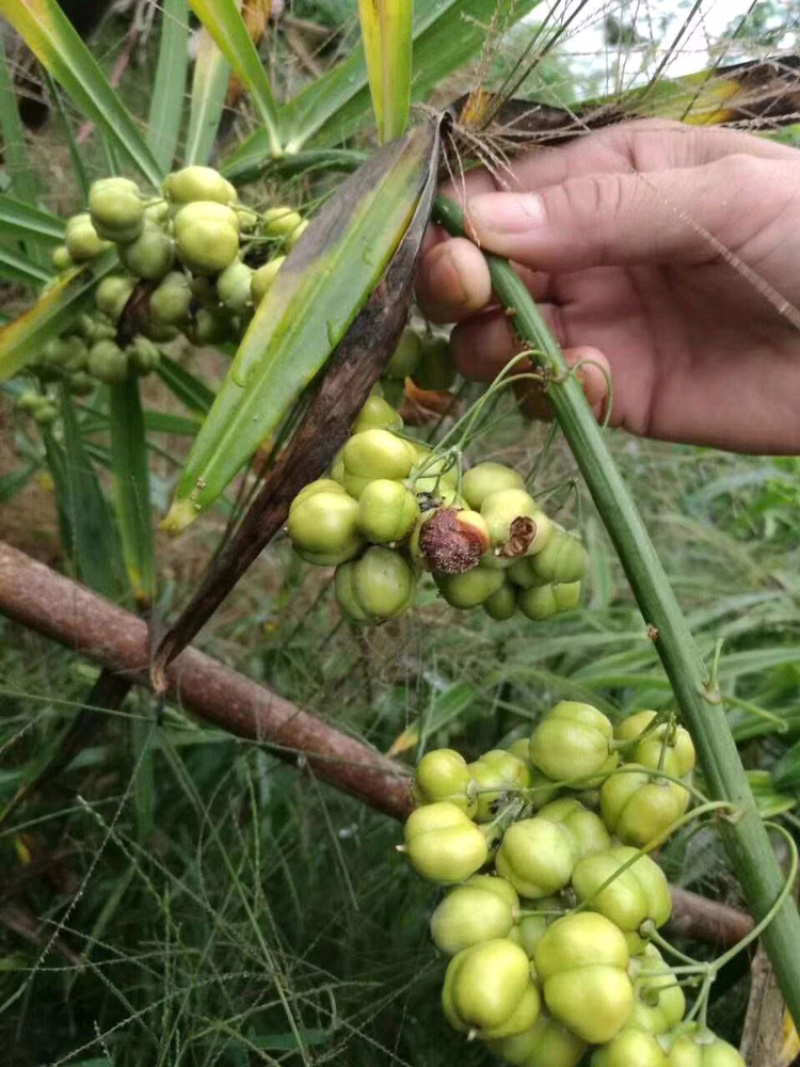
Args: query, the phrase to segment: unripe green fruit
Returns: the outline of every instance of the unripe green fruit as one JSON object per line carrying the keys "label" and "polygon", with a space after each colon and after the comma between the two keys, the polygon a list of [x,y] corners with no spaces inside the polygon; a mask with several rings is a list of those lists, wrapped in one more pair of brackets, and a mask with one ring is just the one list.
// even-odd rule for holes
{"label": "unripe green fruit", "polygon": [[546,1014],[543,1010],[534,1026],[521,1034],[490,1042],[490,1048],[506,1063],[519,1067],[577,1067],[583,1056],[586,1049],[586,1043]]}
{"label": "unripe green fruit", "polygon": [[[614,922],[624,932],[638,932],[643,923],[650,919],[658,928],[670,918],[672,904],[669,887],[662,870],[649,856],[643,855],[636,859],[637,851],[631,848],[618,847],[585,857],[576,864],[572,881],[579,903],[589,900],[589,907]],[[623,865],[633,859],[633,864],[623,870]]]}
{"label": "unripe green fruit", "polygon": [[645,768],[641,768],[641,773],[636,773],[637,764],[628,764],[625,772],[610,776],[601,789],[601,813],[606,826],[625,843],[641,847],[649,844],[659,837],[684,814],[688,806],[689,794],[684,787],[664,779],[652,779]]}
{"label": "unripe green fruit", "polygon": [[83,213],[72,217],[67,223],[65,233],[65,246],[73,262],[78,263],[84,262],[92,259],[109,247],[109,243],[102,240],[95,230],[88,213]]}
{"label": "unripe green fruit", "polygon": [[400,541],[410,533],[419,515],[419,509],[415,495],[399,482],[386,479],[377,479],[369,483],[364,489],[359,499],[358,524],[361,534],[369,541],[376,544],[388,544]]}
{"label": "unripe green fruit", "polygon": [[607,850],[611,847],[611,841],[603,822],[595,813],[588,810],[575,797],[565,797],[547,804],[539,810],[538,817],[547,819],[562,826],[571,833],[575,843],[575,852],[578,859]]}
{"label": "unripe green fruit", "polygon": [[567,583],[563,582],[551,586],[554,600],[558,614],[572,610],[578,606],[580,602],[581,588],[581,581],[576,581]]}
{"label": "unripe green fruit", "polygon": [[298,242],[309,225],[309,221],[304,219],[293,230],[285,239],[284,243],[286,248],[291,251]]}
{"label": "unripe green fruit", "polygon": [[528,786],[530,777],[527,764],[506,750],[492,750],[482,755],[478,760],[468,765],[473,780],[477,804],[476,821],[481,822],[490,822],[496,813],[495,808],[499,800],[509,791],[518,791]]}
{"label": "unripe green fruit", "polygon": [[[453,955],[472,945],[489,940],[508,937],[514,925],[514,911],[519,902],[513,887],[506,883],[513,896],[512,900],[483,888],[480,883],[474,884],[471,880],[464,885],[450,891],[434,911],[430,923],[432,939],[438,948],[449,955]],[[503,879],[490,879],[485,876],[476,876],[487,881],[503,882]]]}
{"label": "unripe green fruit", "polygon": [[193,345],[214,345],[223,343],[230,339],[232,325],[230,317],[225,311],[200,307],[195,313],[192,321],[186,325],[184,332]]}
{"label": "unripe green fruit", "polygon": [[74,264],[66,245],[58,245],[52,253],[51,260],[54,268],[59,272],[65,271],[71,268]]}
{"label": "unripe green fruit", "polygon": [[694,1033],[683,1033],[672,1042],[667,1059],[668,1067],[746,1067],[745,1061],[734,1047],[707,1030],[702,1031],[698,1028]]}
{"label": "unripe green fruit", "polygon": [[170,215],[170,205],[164,200],[159,200],[145,206],[144,213],[145,220],[158,225],[163,226],[168,222]]}
{"label": "unripe green fruit", "polygon": [[261,229],[264,236],[278,239],[285,239],[292,235],[301,224],[303,220],[299,213],[289,207],[279,206],[268,210],[262,214]]}
{"label": "unripe green fruit", "polygon": [[560,825],[538,817],[515,822],[505,833],[497,853],[495,862],[498,873],[509,881],[521,896],[530,899],[536,899],[557,892],[569,883],[575,863],[575,845],[570,833]]}
{"label": "unripe green fruit", "polygon": [[477,802],[470,787],[472,777],[467,763],[461,754],[451,749],[433,749],[426,753],[418,763],[415,774],[415,796],[418,804],[428,804],[443,801],[447,801],[459,807],[472,817],[477,809]]}
{"label": "unripe green fruit", "polygon": [[557,527],[553,527],[548,542],[534,559],[534,569],[541,579],[554,583],[572,583],[584,579],[588,571],[588,554],[578,539]]}
{"label": "unripe green fruit", "polygon": [[399,407],[404,397],[405,389],[403,380],[395,379],[383,376],[380,380],[384,393],[384,398],[395,407]]}
{"label": "unripe green fruit", "polygon": [[45,426],[50,425],[55,422],[58,416],[58,407],[52,400],[43,397],[39,399],[43,401],[32,413],[32,417],[37,424]]}
{"label": "unripe green fruit", "polygon": [[486,461],[478,464],[464,473],[462,481],[462,494],[469,507],[479,511],[486,497],[493,493],[507,489],[515,489],[525,492],[525,482],[521,475],[511,468],[499,463]]}
{"label": "unripe green fruit", "polygon": [[458,575],[436,574],[436,581],[443,598],[453,607],[464,610],[475,607],[483,603],[504,585],[504,577],[501,571],[487,569],[481,565]]}
{"label": "unripe green fruit", "polygon": [[244,205],[237,205],[235,209],[239,222],[240,233],[247,234],[253,233],[258,227],[260,220],[258,213],[251,208]]}
{"label": "unripe green fruit", "polygon": [[622,741],[632,741],[644,734],[640,742],[625,751],[629,753],[631,760],[648,768],[661,770],[673,777],[685,777],[693,770],[696,758],[694,746],[689,733],[682,726],[671,726],[664,722],[648,732],[648,728],[657,715],[655,711],[648,710],[639,712],[626,718],[615,730],[616,739]]}
{"label": "unripe green fruit", "polygon": [[590,777],[602,769],[611,755],[610,745],[613,731],[609,719],[595,708],[587,704],[569,701],[560,701],[532,733],[530,744],[530,759],[548,778],[558,781],[578,780]]}
{"label": "unripe green fruit", "polygon": [[256,270],[251,278],[251,298],[255,308],[261,303],[269,290],[285,260],[286,256],[277,256]]}
{"label": "unripe green fruit", "polygon": [[336,599],[344,617],[355,623],[368,624],[374,621],[368,615],[361,607],[356,597],[353,586],[354,569],[355,565],[351,560],[337,565],[334,584]]}
{"label": "unripe green fruit", "polygon": [[342,454],[345,472],[360,478],[397,480],[405,478],[409,475],[416,460],[416,452],[412,445],[388,431],[381,429],[369,429],[352,436],[345,445]]}
{"label": "unripe green fruit", "polygon": [[446,802],[439,802],[418,808],[409,816],[404,828],[404,837],[407,854],[414,869],[425,878],[439,883],[450,884],[464,881],[482,867],[488,859],[488,846],[484,834],[458,806]]}
{"label": "unripe green fruit", "polygon": [[128,357],[130,369],[139,375],[144,376],[150,373],[160,364],[160,351],[152,341],[139,334],[125,350]]}
{"label": "unripe green fruit", "polygon": [[411,604],[415,592],[416,580],[413,570],[399,553],[380,546],[372,546],[353,564],[352,581],[352,592],[361,610],[372,620],[388,619],[400,614]]}
{"label": "unripe green fruit", "polygon": [[[552,587],[542,580],[536,573],[533,566],[533,561],[531,557],[525,556],[512,561],[507,571],[507,578],[515,585],[525,590],[543,587],[552,591]],[[552,603],[555,607],[555,603],[551,596]],[[552,610],[549,614],[555,614]]]}
{"label": "unripe green fruit", "polygon": [[423,339],[421,357],[412,375],[415,384],[422,389],[437,391],[444,391],[449,389],[455,380],[456,370],[450,353],[449,342],[446,338],[439,337],[428,339]]}
{"label": "unripe green fruit", "polygon": [[134,284],[132,280],[120,275],[111,275],[102,279],[97,288],[95,295],[95,302],[98,309],[108,315],[110,319],[116,322],[120,317],[133,290]]}
{"label": "unripe green fruit", "polygon": [[525,616],[533,621],[543,621],[558,614],[558,607],[553,593],[554,587],[549,585],[536,588],[527,588],[522,590],[519,597],[519,603],[520,609]]}
{"label": "unripe green fruit", "polygon": [[16,400],[15,405],[16,409],[21,412],[27,414],[32,414],[47,398],[29,390],[24,393]]}
{"label": "unripe green fruit", "polygon": [[353,433],[359,433],[372,428],[380,428],[388,430],[398,429],[403,426],[403,419],[395,409],[380,396],[374,395],[368,398],[358,417],[353,429]]}
{"label": "unripe green fruit", "polygon": [[417,331],[410,327],[406,327],[403,331],[399,342],[384,371],[385,377],[402,382],[406,377],[413,377],[422,355],[422,341]]}
{"label": "unripe green fruit", "polygon": [[178,212],[174,224],[177,253],[183,264],[196,274],[209,275],[220,273],[236,259],[239,251],[238,219],[234,211],[218,203],[201,201],[188,204]]}
{"label": "unripe green fruit", "polygon": [[508,488],[494,491],[485,495],[481,504],[480,511],[487,523],[492,544],[498,546],[506,544],[510,539],[512,522],[519,517],[532,518],[537,515],[538,511],[535,501],[523,488]]}
{"label": "unripe green fruit", "polygon": [[144,218],[144,208],[138,187],[133,181],[119,177],[96,180],[89,189],[89,209],[92,222],[99,236],[110,241],[125,243],[136,239],[141,232]]}
{"label": "unripe green fruit", "polygon": [[591,1067],[667,1067],[667,1059],[659,1044],[652,1035],[639,1030],[624,1029],[611,1042],[595,1052],[591,1060]]}
{"label": "unripe green fruit", "polygon": [[363,544],[357,530],[358,504],[342,492],[325,491],[308,495],[296,503],[289,516],[288,530],[295,552],[311,562],[318,562],[322,565],[334,565],[352,558]]}
{"label": "unripe green fruit", "polygon": [[87,373],[83,371],[79,371],[71,376],[66,383],[68,391],[72,394],[78,396],[85,396],[90,394],[94,389],[96,384],[93,378]]}
{"label": "unripe green fruit", "polygon": [[82,338],[73,334],[68,336],[57,338],[46,345],[43,354],[45,362],[52,366],[62,369],[65,374],[69,375],[85,369],[88,359],[88,349]]}
{"label": "unripe green fruit", "polygon": [[[532,961],[537,946],[547,927],[547,918],[542,915],[527,915],[521,917],[508,935],[509,939],[520,946]],[[536,903],[540,905],[548,898],[542,898]]]}
{"label": "unripe green fruit", "polygon": [[243,312],[249,307],[251,298],[251,284],[254,271],[239,259],[235,259],[220,275],[217,281],[217,291],[219,298],[228,309],[234,312]]}
{"label": "unripe green fruit", "polygon": [[127,355],[111,340],[102,340],[95,343],[89,351],[88,362],[88,371],[91,376],[100,381],[110,385],[119,384],[127,380],[129,369]]}
{"label": "unripe green fruit", "polygon": [[237,195],[235,188],[214,169],[203,166],[189,166],[168,175],[163,185],[164,196],[176,205],[186,204],[197,201],[212,202],[223,204],[236,203]]}
{"label": "unripe green fruit", "polygon": [[484,611],[496,621],[506,621],[514,615],[517,609],[517,596],[514,588],[509,582],[504,582],[504,584],[482,604]]}
{"label": "unripe green fruit", "polygon": [[161,280],[171,269],[174,260],[175,250],[171,237],[157,226],[148,222],[137,239],[119,249],[120,258],[130,272],[138,277],[153,281]]}
{"label": "unripe green fruit", "polygon": [[678,1024],[683,1018],[686,1006],[685,996],[682,989],[677,983],[671,969],[654,945],[647,944],[642,953],[632,956],[628,969],[634,985],[635,1001],[632,1014],[626,1026],[647,1031],[655,1035],[664,1034]]}
{"label": "unripe green fruit", "polygon": [[149,305],[150,314],[154,322],[160,325],[179,325],[184,323],[188,318],[192,300],[192,293],[188,279],[184,273],[179,271],[174,271],[167,274],[156,289],[151,293]]}
{"label": "unripe green fruit", "polygon": [[321,492],[331,492],[344,494],[344,488],[332,479],[323,478],[310,482],[301,489],[294,498],[290,506],[289,512],[290,514],[303,499]]}
{"label": "unripe green fruit", "polygon": [[465,949],[452,959],[445,974],[442,999],[445,1016],[455,1029],[465,1032],[473,1031],[483,1037],[499,1037],[527,1030],[534,1024],[540,1013],[540,1002],[537,989],[531,980],[529,961],[523,950],[506,939],[501,938],[482,942]]}
{"label": "unripe green fruit", "polygon": [[614,924],[599,914],[579,912],[557,920],[549,926],[536,948],[535,963],[549,1011],[561,1022],[586,1042],[600,1044],[610,1041],[625,1025],[633,1005],[633,989],[626,970],[629,958],[625,937]]}

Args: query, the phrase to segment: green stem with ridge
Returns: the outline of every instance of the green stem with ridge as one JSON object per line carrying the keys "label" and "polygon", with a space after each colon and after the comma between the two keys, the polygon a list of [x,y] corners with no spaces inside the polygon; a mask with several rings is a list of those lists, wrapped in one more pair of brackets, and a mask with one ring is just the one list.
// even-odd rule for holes
{"label": "green stem with ridge", "polygon": [[[756,923],[766,918],[781,895],[786,883],[754,801],[720,698],[714,687],[645,526],[610,453],[602,431],[588,405],[581,386],[525,286],[506,259],[486,253],[494,293],[501,304],[512,312],[512,323],[523,344],[540,352],[539,366],[549,376],[548,397],[602,519],[612,539],[644,619],[652,629],[655,646],[675,694],[684,721],[693,739],[711,798],[729,803],[742,813],[736,820],[720,820],[720,829],[730,859]],[[800,1027],[800,913],[788,894],[761,935],[793,1019]],[[456,203],[439,196],[434,203],[433,219],[453,235],[464,236],[463,213]]]}

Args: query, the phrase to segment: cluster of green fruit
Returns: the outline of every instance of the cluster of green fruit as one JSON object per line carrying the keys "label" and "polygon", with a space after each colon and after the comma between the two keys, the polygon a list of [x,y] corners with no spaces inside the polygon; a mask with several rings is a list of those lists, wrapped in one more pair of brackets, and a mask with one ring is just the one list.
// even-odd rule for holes
{"label": "cluster of green fruit", "polygon": [[651,939],[671,915],[671,893],[662,869],[644,850],[661,841],[688,806],[689,792],[679,781],[692,773],[695,752],[687,731],[647,710],[633,715],[613,730],[608,718],[591,705],[561,701],[529,736],[468,764],[455,750],[441,749],[427,753],[417,767],[414,790],[416,808],[405,824],[403,850],[422,877],[452,887],[433,912],[430,931],[437,948],[450,957],[441,997],[445,1015],[455,1029],[482,1039],[506,1062],[521,1067],[574,1067],[593,1045],[592,1067],[744,1067],[737,1051],[699,1024],[683,1021],[686,1005],[680,982]]}
{"label": "cluster of green fruit", "polygon": [[46,345],[32,368],[43,381],[62,379],[74,393],[87,393],[96,381],[115,385],[133,374],[147,374],[156,367],[160,356],[156,343],[172,340],[182,331],[193,344],[238,342],[255,309],[266,294],[286,257],[284,253],[262,261],[275,250],[290,251],[308,224],[288,207],[276,207],[259,214],[239,203],[235,188],[214,169],[193,165],[168,175],[163,186],[163,196],[148,199],[133,181],[117,176],[97,181],[90,187],[88,211],[72,217],[66,225],[65,244],[54,250],[53,263],[60,272],[70,271],[115,245],[123,270],[106,276],[96,288],[94,312],[82,315],[65,334]]}

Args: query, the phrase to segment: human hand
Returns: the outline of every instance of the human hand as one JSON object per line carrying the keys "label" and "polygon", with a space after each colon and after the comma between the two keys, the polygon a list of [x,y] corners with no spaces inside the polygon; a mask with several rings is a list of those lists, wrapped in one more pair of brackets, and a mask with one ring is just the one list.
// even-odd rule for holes
{"label": "human hand", "polygon": [[[580,362],[585,391],[598,416],[604,408],[607,368],[614,388],[610,423],[639,435],[755,453],[800,453],[800,185],[800,151],[734,131],[648,120],[609,127],[557,149],[538,150],[514,163],[505,192],[487,170],[471,173],[462,187],[445,191],[465,204],[469,229],[481,248],[514,260],[571,364]],[[417,295],[422,312],[433,322],[456,322],[450,345],[460,372],[470,379],[491,380],[521,346],[504,311],[493,306],[488,268],[480,250],[471,241],[434,231],[428,238],[418,274]],[[528,399],[531,412],[546,417],[549,407],[540,395]]]}

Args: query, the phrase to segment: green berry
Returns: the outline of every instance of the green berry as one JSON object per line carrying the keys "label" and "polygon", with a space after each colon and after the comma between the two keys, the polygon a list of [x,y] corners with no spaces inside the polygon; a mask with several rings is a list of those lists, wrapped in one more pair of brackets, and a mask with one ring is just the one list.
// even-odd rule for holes
{"label": "green berry", "polygon": [[279,206],[263,212],[261,226],[262,234],[267,237],[284,240],[290,237],[303,222],[299,213],[289,207]]}
{"label": "green berry", "polygon": [[157,324],[165,326],[180,325],[186,322],[189,316],[193,295],[187,276],[182,271],[174,271],[167,274],[156,289],[150,295],[149,309],[152,320]]}
{"label": "green berry", "polygon": [[605,715],[591,705],[570,701],[563,701],[558,703],[533,732],[530,743],[530,759],[548,778],[558,781],[587,779],[604,768],[612,753],[610,747],[613,731],[610,721]]}
{"label": "green berry", "polygon": [[126,380],[129,372],[128,359],[124,352],[112,340],[100,340],[93,345],[89,352],[88,363],[88,371],[90,375],[99,381],[109,385],[120,384]]}
{"label": "green berry", "polygon": [[357,529],[358,509],[357,502],[342,492],[325,491],[308,495],[296,503],[289,516],[288,527],[289,536],[295,549],[304,559],[319,565],[334,565],[345,562],[356,554],[363,543]]}
{"label": "green berry", "polygon": [[384,373],[385,377],[402,382],[407,377],[413,377],[422,355],[422,341],[417,331],[410,327],[406,327],[403,331],[398,345],[385,368]]}
{"label": "green berry", "polygon": [[235,188],[215,170],[209,167],[193,165],[171,173],[164,181],[163,189],[165,197],[177,206],[199,201],[219,203],[225,205],[238,202]]}
{"label": "green berry", "polygon": [[251,281],[251,298],[254,306],[258,307],[271,287],[279,271],[286,259],[286,256],[277,256],[256,270],[253,274]]}
{"label": "green berry", "polygon": [[217,292],[220,300],[231,311],[240,313],[246,311],[250,305],[251,297],[251,284],[254,273],[252,269],[240,260],[236,259],[222,272],[217,280]]}
{"label": "green berry", "polygon": [[505,582],[499,589],[483,602],[482,606],[484,611],[495,621],[506,621],[514,615],[517,609],[517,596],[514,588],[509,582]]}
{"label": "green berry", "polygon": [[170,271],[174,261],[175,250],[172,240],[166,232],[155,224],[147,223],[137,239],[119,249],[120,258],[130,272],[137,277],[153,281],[160,281]]}
{"label": "green berry", "polygon": [[399,553],[380,546],[372,546],[353,564],[352,577],[352,593],[358,606],[369,619],[375,621],[391,618],[401,614],[412,602],[415,592],[416,580],[413,570]]}
{"label": "green berry", "polygon": [[531,980],[529,959],[522,949],[504,937],[474,944],[460,952],[450,961],[445,977],[442,998],[445,1016],[454,1028],[463,1032],[474,1032],[482,1037],[495,1039],[523,1032],[533,1026],[540,1014],[541,1004],[537,988]]}
{"label": "green berry", "polygon": [[464,881],[479,870],[488,860],[488,846],[484,834],[458,806],[446,802],[439,802],[418,808],[409,816],[404,828],[405,850],[414,869],[425,878],[439,883],[452,884]]}
{"label": "green berry", "polygon": [[361,533],[367,541],[377,544],[389,544],[399,542],[410,533],[419,515],[419,509],[415,495],[400,482],[383,479],[377,479],[368,483],[359,497],[358,524]]}
{"label": "green berry", "polygon": [[95,302],[98,309],[107,315],[114,322],[118,321],[133,291],[134,284],[131,279],[122,275],[109,275],[101,280],[95,293]]}
{"label": "green berry", "polygon": [[59,273],[67,270],[75,265],[71,257],[68,249],[66,245],[59,245],[54,250],[51,257],[52,264]]}
{"label": "green berry", "polygon": [[507,879],[522,897],[534,899],[550,895],[561,890],[569,883],[576,860],[576,846],[573,838],[566,829],[558,824],[537,816],[514,823],[505,833],[496,856],[496,867],[498,874]]}
{"label": "green berry", "polygon": [[456,377],[456,371],[450,354],[449,343],[446,338],[438,337],[423,340],[421,357],[412,375],[415,384],[422,389],[437,391],[445,391],[451,387]]}
{"label": "green berry", "polygon": [[547,543],[537,555],[533,565],[538,576],[546,582],[561,583],[573,583],[585,578],[588,571],[588,553],[577,538],[558,527],[554,527]]}
{"label": "green berry", "polygon": [[502,464],[493,462],[484,462],[478,464],[464,473],[462,481],[462,494],[467,504],[475,510],[480,510],[486,497],[493,493],[506,489],[514,489],[525,492],[525,482],[521,475],[516,471]]}
{"label": "green berry", "polygon": [[239,251],[238,219],[236,213],[222,204],[209,201],[196,201],[188,204],[179,211],[175,218],[174,226],[177,254],[187,268],[197,274],[210,275],[220,273],[236,259]]}
{"label": "green berry", "polygon": [[133,181],[119,177],[112,177],[95,181],[89,189],[89,208],[92,222],[97,232],[102,238],[119,243],[127,243],[136,239],[142,231],[144,216],[144,208],[138,187]]}
{"label": "green berry", "polygon": [[436,582],[443,597],[452,607],[464,610],[472,608],[484,603],[504,585],[504,578],[502,572],[485,568],[480,565],[460,574],[436,574]]}
{"label": "green berry", "polygon": [[101,239],[94,227],[88,212],[71,217],[67,223],[65,233],[65,246],[72,261],[76,263],[80,263],[93,259],[109,247],[109,243]]}
{"label": "green berry", "polygon": [[389,430],[400,429],[403,425],[403,419],[396,410],[380,396],[372,395],[367,400],[358,417],[353,429],[353,433],[359,433],[369,429],[378,428]]}

